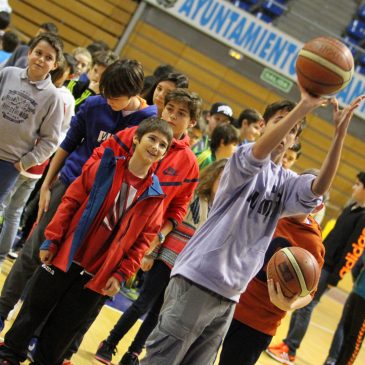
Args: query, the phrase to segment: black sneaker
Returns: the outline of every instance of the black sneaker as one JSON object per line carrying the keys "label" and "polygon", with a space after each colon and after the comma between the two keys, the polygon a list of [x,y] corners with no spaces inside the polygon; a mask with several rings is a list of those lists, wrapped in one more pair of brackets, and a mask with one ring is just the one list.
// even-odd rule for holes
{"label": "black sneaker", "polygon": [[109,365],[111,364],[112,356],[116,354],[117,351],[115,346],[111,344],[107,341],[106,340],[101,342],[97,351],[95,355],[95,359],[105,364]]}
{"label": "black sneaker", "polygon": [[124,355],[120,361],[118,365],[139,365],[140,363],[139,364],[138,354],[129,352],[128,352],[124,354]]}

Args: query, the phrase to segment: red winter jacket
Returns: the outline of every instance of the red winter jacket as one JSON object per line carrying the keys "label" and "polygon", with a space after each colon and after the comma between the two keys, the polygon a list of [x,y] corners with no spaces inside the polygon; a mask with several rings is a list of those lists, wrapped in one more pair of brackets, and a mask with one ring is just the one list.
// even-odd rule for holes
{"label": "red winter jacket", "polygon": [[[171,146],[167,154],[159,163],[155,172],[159,179],[161,187],[166,195],[163,203],[164,209],[164,217],[163,221],[170,219],[180,224],[186,215],[188,205],[198,184],[199,170],[196,158],[189,146],[189,137],[185,136],[182,140],[178,140],[174,138]],[[94,150],[93,154],[83,167],[86,168],[92,161],[100,159],[106,146],[112,148],[117,154],[132,150],[132,140],[136,130],[139,127],[132,127],[121,131],[107,140],[100,146]]]}
{"label": "red winter jacket", "polygon": [[[137,193],[138,199],[122,216],[119,229],[113,231],[116,235],[107,237],[99,236],[95,233],[101,225],[104,218],[113,206],[117,194],[120,190],[128,160],[125,155],[121,158],[115,158],[111,150],[107,149],[102,159],[92,162],[70,186],[66,192],[54,217],[45,230],[46,240],[40,249],[48,249],[57,253],[51,264],[64,271],[68,270],[76,254],[87,250],[91,250],[96,246],[105,244],[106,240],[111,240],[107,252],[106,259],[98,270],[86,286],[90,289],[102,294],[102,290],[105,286],[108,279],[113,276],[120,280],[126,280],[139,268],[142,257],[149,248],[149,243],[154,239],[162,224],[163,204],[162,205],[163,194],[157,178],[151,171],[143,186]],[[88,272],[88,262],[83,260],[83,266]],[[117,155],[124,155],[118,151]]]}

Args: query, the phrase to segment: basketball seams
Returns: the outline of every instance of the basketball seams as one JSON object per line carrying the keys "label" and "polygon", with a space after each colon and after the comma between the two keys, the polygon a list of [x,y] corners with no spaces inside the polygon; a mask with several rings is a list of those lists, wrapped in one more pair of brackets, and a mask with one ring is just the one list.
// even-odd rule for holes
{"label": "basketball seams", "polygon": [[301,292],[300,296],[305,296],[310,292],[307,288],[306,282],[300,267],[295,257],[289,248],[284,248],[282,250],[289,260],[296,274],[301,288]]}
{"label": "basketball seams", "polygon": [[343,84],[343,82],[335,83],[327,83],[321,82],[316,79],[310,78],[310,77],[299,70],[297,70],[297,74],[299,74],[306,79],[312,82],[314,82],[318,85],[328,87],[337,87],[336,90],[338,90],[338,86],[344,85]]}
{"label": "basketball seams", "polygon": [[317,54],[312,51],[304,50],[304,49],[299,52],[299,57],[303,57],[308,59],[314,62],[319,64],[325,68],[333,72],[341,77],[345,83],[349,81],[351,79],[353,72],[353,67],[349,70],[344,70],[340,67],[321,56]]}
{"label": "basketball seams", "polygon": [[[319,37],[304,45],[303,49],[314,53],[320,55],[324,47],[335,48],[338,53],[338,56],[343,56],[340,60],[345,63],[348,68],[351,69],[354,67],[354,64],[351,52],[343,43],[338,40],[334,38],[324,37]],[[346,58],[342,55],[346,54]]]}

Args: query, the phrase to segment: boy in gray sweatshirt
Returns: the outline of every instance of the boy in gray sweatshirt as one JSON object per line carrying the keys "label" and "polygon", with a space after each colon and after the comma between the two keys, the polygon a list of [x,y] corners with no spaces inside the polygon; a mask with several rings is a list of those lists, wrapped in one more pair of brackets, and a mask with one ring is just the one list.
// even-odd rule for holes
{"label": "boy in gray sweatshirt", "polygon": [[7,67],[0,71],[0,127],[1,131],[0,138],[0,174],[1,178],[0,191],[0,205],[6,195],[12,188],[20,171],[24,171],[31,167],[42,163],[50,157],[57,145],[64,113],[64,107],[61,95],[57,91],[51,80],[49,72],[57,68],[57,64],[62,56],[63,42],[55,35],[48,33],[43,33],[33,39],[29,47],[28,60],[28,67],[24,69],[13,67]]}
{"label": "boy in gray sweatshirt", "polygon": [[[214,203],[207,221],[196,233],[179,256],[172,271],[170,283],[165,292],[165,301],[160,313],[158,325],[147,341],[147,354],[140,364],[147,365],[190,365],[213,364],[222,341],[231,321],[235,304],[248,284],[262,266],[263,260],[279,218],[302,213],[310,213],[321,201],[321,197],[329,188],[336,173],[346,132],[354,109],[358,107],[365,96],[358,97],[346,108],[340,111],[336,99],[327,100],[312,96],[301,89],[301,100],[292,110],[285,108],[278,110],[266,123],[265,131],[257,142],[240,146],[225,167]],[[332,103],[334,110],[335,134],[318,176],[308,175],[299,176],[291,171],[283,169],[280,163],[285,151],[295,143],[301,120],[310,112],[322,105]]]}

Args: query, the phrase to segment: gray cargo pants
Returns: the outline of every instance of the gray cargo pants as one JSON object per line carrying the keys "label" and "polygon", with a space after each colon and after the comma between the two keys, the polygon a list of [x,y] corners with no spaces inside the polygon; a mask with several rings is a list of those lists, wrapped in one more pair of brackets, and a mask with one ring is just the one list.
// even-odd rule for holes
{"label": "gray cargo pants", "polygon": [[165,293],[165,300],[160,313],[158,324],[148,339],[146,345],[146,357],[141,361],[141,365],[213,365],[219,348],[230,325],[235,307],[235,303],[199,286],[195,285],[181,276],[176,276],[171,279]]}

